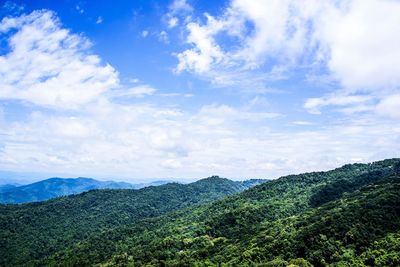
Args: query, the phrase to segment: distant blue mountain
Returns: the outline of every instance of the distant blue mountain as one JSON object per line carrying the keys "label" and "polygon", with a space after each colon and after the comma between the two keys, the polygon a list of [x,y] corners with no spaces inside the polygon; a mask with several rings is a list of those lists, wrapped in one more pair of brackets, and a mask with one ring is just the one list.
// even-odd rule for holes
{"label": "distant blue mountain", "polygon": [[30,184],[19,186],[8,184],[0,186],[0,203],[21,203],[47,200],[52,198],[74,194],[78,194],[84,192],[95,189],[137,189],[153,185],[161,185],[169,182],[167,181],[158,181],[151,183],[132,184],[124,182],[104,181],[100,181],[90,178],[78,177],[80,178],[51,178]]}
{"label": "distant blue mountain", "polygon": [[9,191],[17,187],[19,185],[13,184],[3,184],[5,185],[0,185],[0,193],[4,192]]}

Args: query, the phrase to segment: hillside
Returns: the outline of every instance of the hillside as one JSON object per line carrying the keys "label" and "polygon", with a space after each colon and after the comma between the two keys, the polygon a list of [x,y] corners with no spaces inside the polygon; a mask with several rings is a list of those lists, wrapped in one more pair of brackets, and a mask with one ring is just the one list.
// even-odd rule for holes
{"label": "hillside", "polygon": [[93,234],[102,232],[123,225],[131,224],[145,218],[158,216],[174,210],[201,203],[209,202],[240,191],[261,182],[260,180],[252,180],[244,182],[238,182],[216,177],[212,177],[189,184],[172,183],[155,187],[151,186],[138,190],[125,189],[117,190],[94,190],[77,195],[58,198],[43,202],[39,202],[17,205],[0,205],[0,240],[2,245],[0,249],[0,265],[21,265],[31,260],[43,258],[72,244],[83,240]]}
{"label": "hillside", "polygon": [[5,185],[4,188],[0,194],[0,203],[22,203],[47,200],[52,198],[74,194],[78,194],[89,190],[106,188],[111,189],[134,188],[132,184],[122,182],[104,181],[99,181],[94,179],[81,177],[77,178],[51,178],[26,185],[14,187]]}
{"label": "hillside", "polygon": [[18,185],[10,184],[3,184],[5,185],[0,185],[0,193],[10,191],[16,188],[17,186]]}
{"label": "hillside", "polygon": [[149,186],[163,185],[170,181],[157,181],[146,183],[130,184],[132,183],[109,181],[100,181],[90,178],[78,177],[80,178],[51,178],[30,184],[19,186],[8,184],[0,186],[0,203],[12,204],[42,201],[62,196],[77,194],[95,189],[140,189]]}
{"label": "hillside", "polygon": [[288,176],[256,186],[239,194],[227,197],[209,204],[182,209],[157,218],[143,220],[135,224],[125,225],[93,235],[81,242],[55,253],[51,257],[35,262],[41,264],[82,265],[102,263],[108,266],[123,266],[129,264],[133,266],[216,266],[220,265],[233,266],[253,266],[259,264],[263,266],[312,266],[351,266],[363,264],[367,266],[398,266],[400,262],[400,178],[399,174],[400,162],[397,158],[369,164],[359,164],[347,165],[331,171]]}

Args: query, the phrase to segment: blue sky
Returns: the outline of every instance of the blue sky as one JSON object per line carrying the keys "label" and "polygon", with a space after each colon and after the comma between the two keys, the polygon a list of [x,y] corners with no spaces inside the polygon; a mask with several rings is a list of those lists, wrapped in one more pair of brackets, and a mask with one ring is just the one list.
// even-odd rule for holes
{"label": "blue sky", "polygon": [[274,178],[286,174],[334,168],[346,163],[371,161],[399,156],[400,142],[400,46],[400,2],[389,0],[294,1],[254,0],[205,1],[185,0],[157,1],[89,1],[41,1],[1,1],[0,15],[0,170],[12,172],[37,173],[44,176],[85,176],[140,181],[172,177],[183,180],[218,175],[238,179],[255,177]]}

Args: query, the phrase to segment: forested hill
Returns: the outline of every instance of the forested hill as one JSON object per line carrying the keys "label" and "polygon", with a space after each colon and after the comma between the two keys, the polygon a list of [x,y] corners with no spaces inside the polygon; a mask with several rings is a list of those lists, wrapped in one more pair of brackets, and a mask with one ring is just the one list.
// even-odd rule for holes
{"label": "forested hill", "polygon": [[[142,191],[141,209],[133,208],[121,213],[112,212],[140,199],[132,197],[120,204],[114,203],[122,197],[113,197],[109,195],[110,190],[90,192],[82,195],[45,202],[46,206],[35,204],[1,207],[1,244],[0,265],[58,266],[265,266],[400,266],[400,159],[391,159],[368,164],[352,164],[330,171],[287,176],[255,186],[247,190],[205,203],[201,200],[193,201],[185,193],[189,190],[191,197],[199,192],[204,197],[208,191],[201,188],[220,188],[219,184],[231,184],[236,188],[225,195],[241,190],[243,185],[217,178],[211,178],[198,182],[193,189],[177,190],[183,185],[171,184],[157,189],[165,193],[153,195],[156,191]],[[66,209],[58,209],[66,199],[70,206]],[[148,210],[149,214],[134,216],[142,210]],[[130,190],[119,190],[122,196]],[[77,214],[72,209],[81,210]],[[195,202],[201,205],[189,205]],[[161,209],[150,209],[157,206]],[[66,219],[66,223],[59,218]]]}
{"label": "forested hill", "polygon": [[80,242],[91,235],[123,225],[130,224],[142,219],[161,215],[174,210],[196,204],[209,202],[246,189],[265,180],[251,180],[239,182],[217,177],[211,177],[188,184],[173,183],[159,186],[152,186],[137,190],[126,189],[110,190],[94,190],[77,195],[67,196],[46,201],[16,205],[0,205],[0,266],[9,266],[22,265],[32,260],[41,258],[63,249],[76,242]]}
{"label": "forested hill", "polygon": [[13,186],[5,185],[0,193],[0,203],[23,203],[37,201],[42,201],[57,197],[80,193],[95,189],[123,189],[134,188],[135,185],[123,182],[105,181],[100,181],[90,178],[78,177],[80,178],[59,178],[55,177],[36,182],[31,184],[19,186]]}
{"label": "forested hill", "polygon": [[256,186],[239,194],[227,197],[209,204],[182,209],[157,218],[143,220],[134,224],[122,226],[90,236],[83,242],[77,243],[35,263],[42,265],[86,265],[101,264],[108,266],[282,266],[400,266],[400,160],[393,159],[367,164],[354,164],[326,172],[319,172],[288,176]]}
{"label": "forested hill", "polygon": [[133,184],[125,182],[105,181],[101,181],[90,178],[81,177],[75,178],[62,178],[54,177],[29,184],[16,186],[17,185],[8,184],[0,186],[0,203],[14,204],[19,203],[24,203],[38,201],[42,201],[62,196],[65,196],[73,194],[77,194],[95,189],[139,189],[154,185],[162,185],[171,182],[162,180],[145,183],[137,183]]}

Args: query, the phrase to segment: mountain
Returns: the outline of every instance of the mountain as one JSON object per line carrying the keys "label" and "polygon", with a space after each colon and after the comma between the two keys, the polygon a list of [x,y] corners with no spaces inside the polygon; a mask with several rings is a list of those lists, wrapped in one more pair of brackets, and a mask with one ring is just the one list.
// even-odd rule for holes
{"label": "mountain", "polygon": [[171,183],[158,186],[152,186],[137,190],[127,189],[110,189],[93,190],[77,195],[72,195],[53,199],[46,201],[15,205],[0,205],[0,262],[0,266],[13,266],[34,264],[38,260],[45,258],[72,245],[82,242],[90,236],[121,226],[135,223],[145,218],[156,217],[175,210],[212,201],[244,190],[253,185],[259,184],[263,180],[254,180],[243,182],[239,182],[217,177],[211,177],[188,184]]}
{"label": "mountain", "polygon": [[0,185],[0,193],[9,191],[14,189],[19,186],[15,184],[2,184],[4,185]]}
{"label": "mountain", "polygon": [[104,181],[99,181],[89,178],[78,177],[80,178],[52,178],[26,185],[13,187],[9,185],[5,186],[1,192],[0,197],[0,203],[21,203],[46,200],[52,198],[73,194],[78,194],[89,190],[105,188],[113,189],[130,188],[134,188],[134,185],[122,182]]}
{"label": "mountain", "polygon": [[30,184],[21,186],[10,184],[0,185],[0,203],[7,203],[11,204],[33,202],[38,201],[42,201],[57,197],[80,193],[95,189],[138,189],[150,186],[162,185],[171,182],[162,180],[146,183],[130,184],[132,183],[109,181],[100,181],[90,178],[78,177],[80,178],[51,178]]}
{"label": "mountain", "polygon": [[155,180],[155,181],[144,183],[138,183],[132,184],[133,187],[131,188],[136,189],[140,189],[145,187],[154,186],[164,185],[168,183],[173,183],[177,181],[171,180]]}
{"label": "mountain", "polygon": [[327,172],[318,172],[287,176],[255,186],[242,192],[203,205],[191,206],[156,217],[144,219],[132,224],[124,224],[89,236],[85,239],[34,262],[40,265],[51,265],[55,264],[74,266],[98,264],[104,266],[400,266],[400,159],[392,159],[368,164],[352,164]]}
{"label": "mountain", "polygon": [[172,184],[135,190],[96,190],[77,195],[36,203],[0,206],[0,265],[15,266],[214,266],[400,266],[400,159],[389,159],[367,164],[351,164],[326,172],[315,172],[287,176],[265,182],[245,190],[246,182],[233,182],[216,176],[187,185]]}

